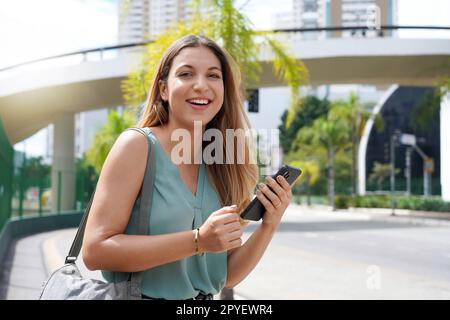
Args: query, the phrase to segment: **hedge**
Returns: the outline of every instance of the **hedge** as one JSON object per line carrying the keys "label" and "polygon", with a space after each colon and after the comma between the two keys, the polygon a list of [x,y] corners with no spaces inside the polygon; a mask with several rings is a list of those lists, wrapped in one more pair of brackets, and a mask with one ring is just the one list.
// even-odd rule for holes
{"label": "hedge", "polygon": [[[396,208],[401,209],[407,209],[419,211],[423,211],[450,212],[450,203],[437,198],[427,198],[414,196],[408,197],[401,196],[403,197],[396,197]],[[346,195],[337,195],[335,199],[335,207],[339,209],[344,209],[350,207],[373,208],[391,208],[391,200],[390,196],[383,195],[379,196],[358,196],[354,197]]]}

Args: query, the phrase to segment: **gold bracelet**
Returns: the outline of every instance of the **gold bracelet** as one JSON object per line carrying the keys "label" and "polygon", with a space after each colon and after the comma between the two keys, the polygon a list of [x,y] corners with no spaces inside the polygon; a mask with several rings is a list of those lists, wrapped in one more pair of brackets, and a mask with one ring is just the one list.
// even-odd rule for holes
{"label": "gold bracelet", "polygon": [[195,254],[201,256],[205,253],[199,251],[199,228],[196,228],[195,231],[194,244],[195,242]]}

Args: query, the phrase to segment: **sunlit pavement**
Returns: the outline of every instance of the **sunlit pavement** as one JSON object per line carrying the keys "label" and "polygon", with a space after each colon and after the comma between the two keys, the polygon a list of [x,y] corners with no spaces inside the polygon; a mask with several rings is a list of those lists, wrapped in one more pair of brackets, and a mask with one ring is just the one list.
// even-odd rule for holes
{"label": "sunlit pavement", "polygon": [[240,295],[252,299],[450,299],[450,224],[446,221],[413,217],[391,217],[382,210],[377,213],[351,213],[346,211],[330,212],[326,208],[311,210],[293,205],[286,212],[283,222],[261,262],[247,279],[236,288]]}

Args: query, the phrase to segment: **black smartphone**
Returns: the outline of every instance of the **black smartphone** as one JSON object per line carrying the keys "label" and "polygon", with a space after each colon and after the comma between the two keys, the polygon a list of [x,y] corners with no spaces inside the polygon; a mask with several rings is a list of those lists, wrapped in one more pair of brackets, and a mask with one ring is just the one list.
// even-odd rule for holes
{"label": "black smartphone", "polygon": [[[256,196],[243,211],[240,215],[241,219],[256,221],[260,220],[263,216],[266,210],[264,206]],[[272,175],[272,178],[276,179],[277,176],[280,175],[284,177],[291,186],[300,175],[301,175],[302,171],[301,169],[286,165],[284,165],[278,170],[276,174]]]}

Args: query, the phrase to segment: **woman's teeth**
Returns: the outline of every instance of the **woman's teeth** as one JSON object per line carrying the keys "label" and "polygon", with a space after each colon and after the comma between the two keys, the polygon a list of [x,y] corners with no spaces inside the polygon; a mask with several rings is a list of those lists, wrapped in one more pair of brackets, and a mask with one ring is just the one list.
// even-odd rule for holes
{"label": "woman's teeth", "polygon": [[195,99],[197,100],[188,100],[188,102],[195,104],[201,105],[205,105],[209,103],[209,101],[207,100],[199,100]]}

